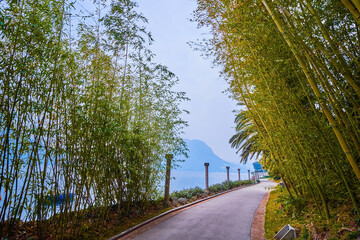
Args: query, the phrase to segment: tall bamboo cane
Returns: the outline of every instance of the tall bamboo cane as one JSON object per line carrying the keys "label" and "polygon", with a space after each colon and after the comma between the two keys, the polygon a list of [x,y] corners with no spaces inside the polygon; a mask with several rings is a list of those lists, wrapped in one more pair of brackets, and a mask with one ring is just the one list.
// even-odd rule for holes
{"label": "tall bamboo cane", "polygon": [[307,69],[306,65],[299,55],[295,49],[286,32],[284,31],[282,26],[267,4],[266,0],[262,0],[262,2],[269,13],[274,22],[277,26],[280,32],[291,49],[293,53],[304,73],[315,94],[318,98],[321,106],[326,116],[329,121],[338,140],[343,150],[359,181],[360,181],[360,170],[346,142],[338,128],[336,123],[331,113],[324,102],[315,81]]}

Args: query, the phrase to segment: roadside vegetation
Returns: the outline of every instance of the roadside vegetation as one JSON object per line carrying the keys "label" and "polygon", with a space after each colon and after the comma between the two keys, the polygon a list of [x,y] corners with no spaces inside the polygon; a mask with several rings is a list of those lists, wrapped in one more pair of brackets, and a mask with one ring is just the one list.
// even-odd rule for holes
{"label": "roadside vegetation", "polygon": [[227,182],[227,181],[209,186],[207,193],[204,188],[203,189],[199,187],[190,188],[172,192],[170,201],[174,205],[182,204],[186,203],[202,198],[209,196],[232,189],[237,188],[241,186],[252,184],[254,184],[255,183],[248,180],[243,180],[245,181],[233,181]]}
{"label": "roadside vegetation", "polygon": [[[213,57],[214,64],[222,68],[222,75],[229,85],[228,92],[239,104],[239,110],[235,117],[236,131],[230,142],[233,147],[238,150],[242,163],[254,157],[259,157],[264,169],[268,170],[271,175],[279,178],[283,181],[289,198],[285,207],[308,206],[308,201],[313,203],[309,217],[333,224],[343,221],[342,217],[346,215],[354,220],[359,218],[360,180],[360,71],[359,22],[360,2],[356,0],[345,1],[329,0],[263,0],[259,1],[199,0],[198,6],[193,15],[193,20],[210,33],[208,38],[193,44],[194,48],[200,50],[206,57]],[[337,216],[336,209],[342,209],[343,216]]]}
{"label": "roadside vegetation", "polygon": [[[32,237],[40,239],[78,239],[90,230],[99,231],[106,228],[108,219],[114,216],[120,218],[130,216],[134,212],[144,212],[159,196],[159,183],[164,177],[164,154],[186,155],[186,146],[180,135],[187,124],[180,116],[187,111],[180,108],[180,103],[188,100],[184,92],[173,90],[179,80],[166,66],[154,62],[149,46],[153,41],[151,34],[146,29],[147,19],[136,10],[137,2],[130,0],[118,0],[114,1],[22,0],[17,1],[3,0],[0,4],[0,192],[0,238],[18,239]],[[176,156],[172,164],[176,165]]]}
{"label": "roadside vegetation", "polygon": [[273,239],[274,235],[286,225],[289,224],[296,229],[298,239],[326,239],[330,240],[341,239],[356,239],[360,234],[360,219],[349,205],[345,205],[339,206],[329,209],[332,218],[327,221],[323,221],[322,217],[315,211],[316,207],[314,201],[311,199],[295,199],[291,197],[287,191],[278,185],[275,190],[271,191],[269,199],[266,206],[265,223],[265,239]]}
{"label": "roadside vegetation", "polygon": [[[83,239],[108,239],[141,223],[145,221],[172,209],[225,191],[247,185],[253,184],[255,183],[244,179],[244,181],[230,181],[230,185],[226,180],[222,183],[211,185],[208,192],[201,188],[197,187],[175,191],[171,195],[170,204],[164,204],[163,197],[159,196],[156,200],[150,200],[141,205],[134,204],[126,211],[119,211],[118,206],[114,205],[110,207],[99,207],[95,209],[85,209],[79,212],[72,212],[71,216],[77,215],[79,214],[84,215],[84,219],[75,226],[70,226],[74,222],[70,222],[66,225],[67,229],[63,235],[62,239],[73,239],[71,233],[71,229],[75,227],[81,229],[76,238]],[[17,239],[30,239],[38,235],[38,230],[36,226],[36,222],[30,221],[26,222],[20,221],[18,228],[19,236],[18,234]],[[44,227],[43,231],[49,234],[47,238],[53,238],[57,228],[56,224],[60,216],[57,215],[49,219],[43,221]],[[101,215],[102,211],[107,211],[106,218],[104,218]]]}

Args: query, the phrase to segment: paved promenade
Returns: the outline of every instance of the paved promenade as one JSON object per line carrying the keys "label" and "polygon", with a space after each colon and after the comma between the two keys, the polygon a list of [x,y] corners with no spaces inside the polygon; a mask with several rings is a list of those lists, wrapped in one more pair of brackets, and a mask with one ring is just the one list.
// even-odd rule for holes
{"label": "paved promenade", "polygon": [[250,233],[253,218],[257,208],[268,188],[276,184],[267,180],[262,180],[260,184],[235,191],[204,202],[193,207],[187,209],[157,224],[152,226],[131,239],[142,240],[200,240],[204,239],[213,240],[250,240]]}

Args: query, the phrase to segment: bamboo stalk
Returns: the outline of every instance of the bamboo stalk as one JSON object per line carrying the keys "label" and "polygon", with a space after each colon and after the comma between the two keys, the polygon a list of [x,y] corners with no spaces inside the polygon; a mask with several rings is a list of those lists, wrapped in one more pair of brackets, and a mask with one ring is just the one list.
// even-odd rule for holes
{"label": "bamboo stalk", "polygon": [[350,0],[341,0],[341,1],[347,9],[351,12],[354,17],[355,21],[358,23],[360,23],[360,13],[359,11],[353,4]]}
{"label": "bamboo stalk", "polygon": [[359,12],[360,8],[360,1],[358,0],[351,0],[353,4],[353,6],[354,4],[356,8]]}
{"label": "bamboo stalk", "polygon": [[[319,50],[316,51],[317,52],[322,51],[320,52],[324,53],[327,58],[330,62],[335,65],[337,69],[341,71],[341,68],[333,58],[329,52],[325,49],[326,48],[310,34],[305,27],[303,27],[301,23],[290,14],[287,10],[283,10],[287,17],[291,18],[292,19],[302,28],[304,33],[308,37]],[[325,65],[326,64],[321,64],[323,70],[331,80],[333,84],[340,88],[341,88],[342,92],[345,94],[349,101],[353,104],[356,111],[360,111],[360,107],[358,104],[348,92],[342,85],[328,69]],[[307,45],[301,41],[300,41],[303,46]],[[318,54],[318,57],[322,55]],[[310,50],[307,51],[311,52]],[[326,60],[321,60],[324,61]]]}
{"label": "bamboo stalk", "polygon": [[319,102],[327,118],[333,129],[344,152],[358,179],[360,180],[360,170],[356,163],[355,159],[354,159],[346,142],[338,128],[336,123],[332,115],[323,101],[321,97],[321,94],[314,80],[311,75],[308,71],[306,65],[296,51],[292,43],[289,39],[286,32],[283,29],[280,23],[267,4],[266,0],[262,0],[262,2],[272,18],[274,22],[277,26],[280,32],[283,36],[285,40],[293,52],[294,55],[302,69],[305,75],[315,94],[319,98]]}
{"label": "bamboo stalk", "polygon": [[[319,26],[325,39],[328,41],[332,49],[336,55],[340,62],[340,64],[342,64],[344,68],[340,68],[340,66],[338,66],[338,68],[341,73],[347,81],[352,87],[356,93],[359,98],[360,96],[360,87],[356,80],[353,77],[351,72],[348,68],[346,62],[343,57],[339,52],[339,50],[333,40],[332,40],[328,31],[321,21],[318,15],[314,9],[311,5],[308,0],[305,0],[306,6],[307,7]],[[301,3],[304,4],[303,0],[300,0]]]}

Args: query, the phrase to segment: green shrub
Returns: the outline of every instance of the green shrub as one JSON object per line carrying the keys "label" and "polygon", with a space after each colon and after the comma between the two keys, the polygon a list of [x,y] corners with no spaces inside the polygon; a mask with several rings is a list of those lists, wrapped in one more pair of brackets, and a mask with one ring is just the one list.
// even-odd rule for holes
{"label": "green shrub", "polygon": [[204,190],[199,187],[195,187],[195,188],[184,189],[179,191],[174,191],[171,195],[171,197],[179,199],[180,198],[184,198],[191,199],[193,197],[197,197],[201,194],[204,194],[205,192]]}
{"label": "green shrub", "polygon": [[242,183],[242,185],[248,184],[252,184],[252,182],[248,180],[244,180],[240,183]]}
{"label": "green shrub", "polygon": [[230,181],[230,188],[236,188],[242,185],[241,181]]}
{"label": "green shrub", "polygon": [[192,197],[196,197],[200,195],[205,193],[205,191],[199,187],[194,187],[196,188],[190,188],[189,191],[189,195]]}
{"label": "green shrub", "polygon": [[208,189],[210,193],[217,193],[223,191],[224,191],[224,189],[223,184],[219,183],[220,184],[216,184],[209,186],[209,187]]}
{"label": "green shrub", "polygon": [[[248,184],[252,184],[252,182],[247,180],[243,180],[245,181],[231,181],[228,183],[227,181],[209,186],[208,192],[213,193],[217,193],[229,190],[230,189],[236,188],[242,185]],[[205,190],[199,187],[193,187],[195,188],[183,189],[179,191],[175,191],[171,193],[171,197],[177,199],[181,198],[185,198],[190,199],[194,197],[198,197],[200,195],[205,193]]]}
{"label": "green shrub", "polygon": [[294,197],[287,195],[280,195],[275,201],[282,204],[284,206],[284,210],[287,214],[289,216],[293,216],[298,217],[296,216],[301,216],[301,212],[306,206],[308,202],[306,198],[304,197]]}

